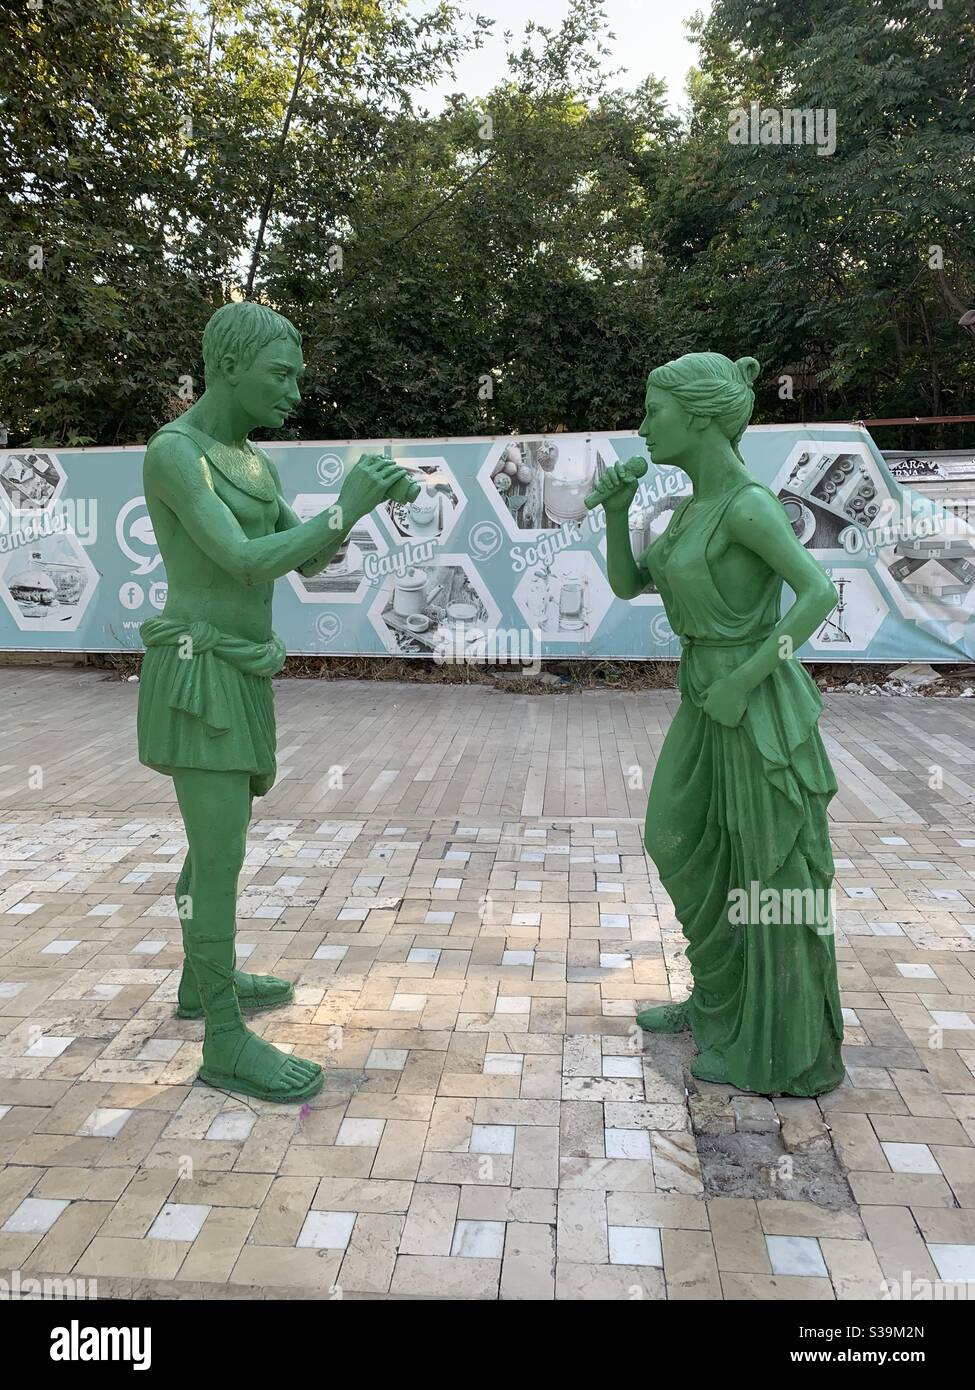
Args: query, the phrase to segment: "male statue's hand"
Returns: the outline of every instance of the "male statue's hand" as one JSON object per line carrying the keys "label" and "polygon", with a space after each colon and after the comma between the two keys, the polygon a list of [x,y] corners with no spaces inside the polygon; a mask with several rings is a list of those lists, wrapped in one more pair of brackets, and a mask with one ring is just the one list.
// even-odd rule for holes
{"label": "male statue's hand", "polygon": [[[350,526],[376,508],[395,491],[399,500],[399,495],[416,488],[408,474],[392,460],[379,455],[364,454],[352,468],[343,483],[337,503],[343,518],[343,523]],[[411,500],[408,494],[403,500]]]}

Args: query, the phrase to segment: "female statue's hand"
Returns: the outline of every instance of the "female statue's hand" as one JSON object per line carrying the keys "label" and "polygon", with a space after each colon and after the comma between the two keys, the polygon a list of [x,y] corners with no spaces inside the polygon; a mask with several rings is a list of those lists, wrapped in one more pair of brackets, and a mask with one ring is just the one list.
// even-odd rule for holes
{"label": "female statue's hand", "polygon": [[624,465],[616,464],[608,468],[602,476],[590,496],[596,499],[594,505],[602,505],[607,513],[627,513],[640,484],[624,471]]}
{"label": "female statue's hand", "polygon": [[728,727],[737,727],[744,715],[747,705],[747,694],[733,676],[724,676],[713,682],[706,692],[703,708],[706,715],[717,722]]}

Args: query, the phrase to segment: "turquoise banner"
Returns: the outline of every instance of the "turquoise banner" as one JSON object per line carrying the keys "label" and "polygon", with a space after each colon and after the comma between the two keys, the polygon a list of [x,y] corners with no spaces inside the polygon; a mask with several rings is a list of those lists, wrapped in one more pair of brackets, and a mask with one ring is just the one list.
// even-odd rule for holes
{"label": "turquoise banner", "polygon": [[[333,503],[346,473],[363,452],[383,452],[410,465],[424,487],[414,505],[387,504],[362,522],[328,570],[311,580],[293,573],[276,584],[275,625],[289,652],[526,661],[552,657],[659,659],[679,656],[679,646],[653,591],[629,603],[614,599],[607,582],[602,512],[587,513],[582,502],[605,467],[646,451],[635,433],[452,439],[265,444],[280,470],[286,497],[302,518]],[[748,467],[780,497],[798,537],[829,571],[842,597],[838,606],[801,652],[804,658],[837,661],[950,661],[975,657],[975,531],[944,507],[899,485],[866,430],[850,425],[752,427],[741,442]],[[166,577],[142,495],[142,447],[95,450],[0,450],[0,648],[88,652],[141,650],[138,627],[166,604]],[[631,538],[638,554],[664,529],[689,484],[683,472],[651,465],[631,511]]]}

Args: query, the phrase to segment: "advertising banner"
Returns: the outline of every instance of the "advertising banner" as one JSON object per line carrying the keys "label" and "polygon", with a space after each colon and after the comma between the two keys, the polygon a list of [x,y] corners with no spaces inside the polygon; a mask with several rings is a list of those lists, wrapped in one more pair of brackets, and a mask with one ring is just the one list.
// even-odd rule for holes
{"label": "advertising banner", "polygon": [[[364,452],[384,453],[412,468],[423,489],[413,505],[385,504],[361,522],[325,572],[309,580],[293,572],[276,584],[274,625],[290,653],[533,660],[547,658],[667,659],[679,656],[680,647],[653,590],[627,603],[614,598],[607,581],[603,512],[587,513],[583,501],[607,466],[647,452],[635,432],[481,438],[282,443],[264,444],[281,474],[284,494],[300,517],[307,518],[336,500],[345,475]],[[853,662],[954,661],[975,657],[975,530],[937,503],[900,485],[866,430],[853,425],[753,426],[740,445],[750,470],[779,496],[797,536],[831,574],[841,599],[801,652],[803,658]],[[72,652],[140,650],[139,626],[166,603],[166,577],[142,493],[142,446],[128,448],[0,451],[0,649]],[[650,465],[630,513],[631,542],[638,556],[660,535],[690,486],[678,469]]]}

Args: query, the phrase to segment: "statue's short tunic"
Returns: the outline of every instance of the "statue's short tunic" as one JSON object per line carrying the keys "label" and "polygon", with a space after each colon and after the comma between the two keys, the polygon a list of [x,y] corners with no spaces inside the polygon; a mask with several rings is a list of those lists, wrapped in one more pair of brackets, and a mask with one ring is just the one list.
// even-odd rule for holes
{"label": "statue's short tunic", "polygon": [[181,768],[250,772],[253,795],[263,795],[272,786],[276,772],[276,734],[271,677],[284,666],[285,648],[276,634],[267,643],[252,643],[223,634],[207,622],[188,624],[161,617],[143,623],[140,632],[147,649],[142,668],[138,712],[138,739],[140,762],[169,775]]}
{"label": "statue's short tunic", "polygon": [[[149,620],[139,628],[146,650],[141,673],[137,722],[139,761],[168,776],[181,769],[250,772],[252,794],[264,795],[273,784],[276,773],[276,732],[271,678],[284,666],[286,650],[276,633],[262,643],[223,633],[206,621],[193,622],[161,616]],[[219,471],[219,456],[208,436],[177,421],[165,430],[189,435]],[[232,506],[233,489],[224,487],[218,470],[213,479],[224,502]]]}

